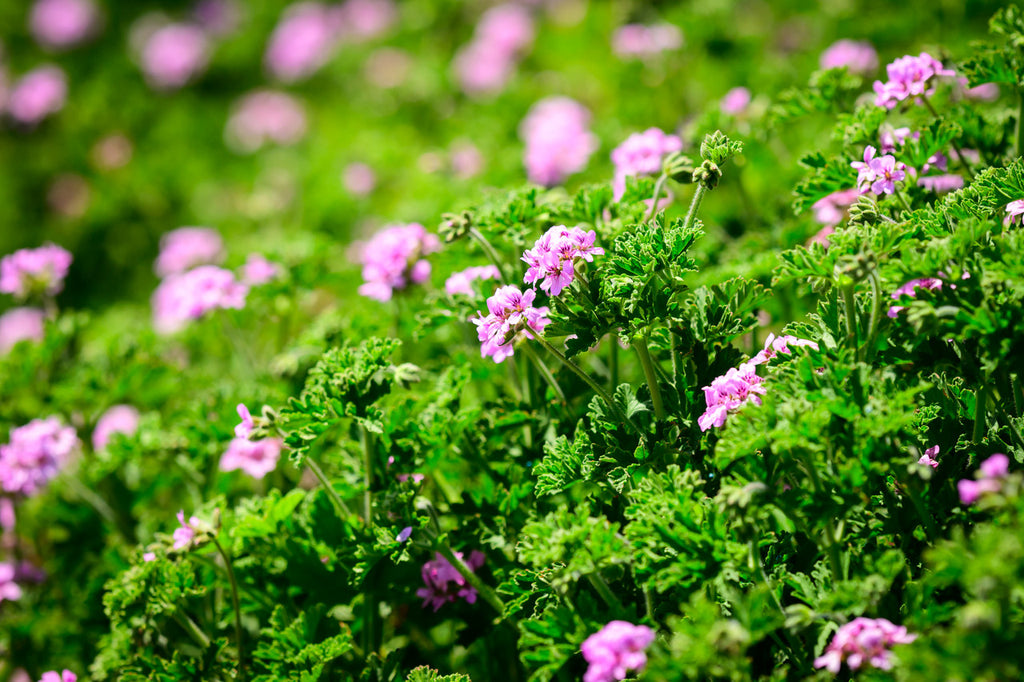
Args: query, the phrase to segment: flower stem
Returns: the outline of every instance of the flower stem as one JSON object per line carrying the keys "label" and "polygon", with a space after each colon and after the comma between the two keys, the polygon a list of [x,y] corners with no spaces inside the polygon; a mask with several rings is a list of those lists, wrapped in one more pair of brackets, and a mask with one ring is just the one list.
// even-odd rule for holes
{"label": "flower stem", "polygon": [[876,337],[881,305],[881,294],[877,271],[873,270],[869,277],[871,288],[871,307],[867,339],[862,349],[864,353],[863,359],[870,359],[870,354]]}
{"label": "flower stem", "polygon": [[471,227],[468,232],[471,238],[475,239],[481,246],[487,256],[491,261],[504,276],[507,274],[502,261],[497,252],[483,234],[478,231],[475,227]]}
{"label": "flower stem", "polygon": [[609,348],[609,367],[611,391],[617,389],[619,374],[619,336],[615,333],[611,333],[608,338]]}
{"label": "flower stem", "polygon": [[651,220],[657,212],[657,208],[664,185],[668,177],[664,172],[659,177],[656,183],[652,199],[652,203],[645,218],[645,222]]}
{"label": "flower stem", "polygon": [[1024,156],[1024,90],[1018,90],[1019,106],[1017,124],[1017,146],[1016,151],[1018,157]]}
{"label": "flower stem", "polygon": [[543,377],[556,394],[559,400],[563,403],[567,402],[565,394],[557,380],[549,369],[538,356],[529,344],[523,344],[521,347]]}
{"label": "flower stem", "polygon": [[597,592],[604,602],[612,609],[618,613],[625,613],[625,609],[623,605],[615,595],[605,580],[601,577],[599,573],[595,572],[586,575],[588,581]]}
{"label": "flower stem", "polygon": [[172,617],[199,646],[203,650],[207,649],[211,643],[209,636],[204,632],[192,618],[182,611],[175,611]]}
{"label": "flower stem", "polygon": [[986,429],[986,404],[988,395],[987,376],[981,384],[976,393],[976,403],[972,436],[973,443],[980,443]]}
{"label": "flower stem", "polygon": [[351,516],[351,512],[347,507],[327,478],[323,471],[313,458],[307,456],[306,461],[307,466],[322,485],[340,517],[344,519]]}
{"label": "flower stem", "polygon": [[683,228],[684,231],[692,227],[695,221],[697,213],[707,189],[703,184],[698,184],[684,221]]}
{"label": "flower stem", "polygon": [[238,653],[238,679],[244,682],[245,678],[245,659],[244,655],[240,605],[236,578],[233,569],[231,559],[215,536],[212,540],[214,545],[224,562],[230,586],[235,619],[235,626],[236,642]]}
{"label": "flower stem", "polygon": [[658,381],[648,347],[647,340],[645,336],[632,343],[636,351],[641,363],[651,394],[652,401],[656,418],[660,421],[665,418],[665,411],[660,390]]}
{"label": "flower stem", "polygon": [[[364,526],[369,536],[372,530],[372,519],[373,497],[372,489],[373,479],[374,449],[372,435],[364,426],[362,432],[363,458],[363,480],[364,484],[363,503],[363,510]],[[364,653],[368,655],[377,650],[376,632],[378,625],[378,611],[377,602],[371,589],[367,588],[364,592],[364,598],[363,605],[364,611],[362,641]]]}
{"label": "flower stem", "polygon": [[849,284],[843,287],[844,298],[846,313],[846,323],[848,339],[848,346],[856,355],[858,345],[857,322],[856,318],[857,312],[853,284]]}
{"label": "flower stem", "polygon": [[894,194],[897,198],[906,211],[912,212],[913,210],[901,192],[896,188],[894,183]]}
{"label": "flower stem", "polygon": [[474,588],[478,593],[498,614],[501,619],[505,617],[505,606],[494,590],[483,582],[454,552],[447,544],[439,546],[437,551],[460,573],[470,586]]}
{"label": "flower stem", "polygon": [[[967,162],[957,141],[954,138],[951,142],[961,164],[971,181],[975,180],[975,177],[970,166]],[[941,118],[927,97],[922,94],[920,98],[924,103],[927,108],[935,118]]]}

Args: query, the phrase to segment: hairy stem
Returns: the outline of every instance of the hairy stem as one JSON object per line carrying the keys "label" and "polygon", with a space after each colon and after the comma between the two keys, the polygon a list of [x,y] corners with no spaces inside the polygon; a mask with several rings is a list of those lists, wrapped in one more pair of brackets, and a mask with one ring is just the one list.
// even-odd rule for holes
{"label": "hairy stem", "polygon": [[238,654],[238,679],[244,682],[245,678],[245,659],[243,645],[243,634],[241,622],[241,614],[237,583],[231,559],[215,536],[212,540],[215,547],[223,560],[230,587],[234,612],[236,643]]}
{"label": "hairy stem", "polygon": [[904,196],[894,184],[894,194],[906,211],[912,212],[913,210]]}
{"label": "hairy stem", "polygon": [[657,212],[657,208],[664,185],[668,177],[665,173],[662,173],[657,180],[655,187],[651,205],[645,218],[645,222],[651,220]]}
{"label": "hairy stem", "polygon": [[595,572],[587,574],[587,580],[596,591],[605,603],[612,609],[618,613],[625,613],[625,608],[612,591],[610,587],[600,574]]}
{"label": "hairy stem", "polygon": [[651,394],[655,415],[659,421],[665,419],[665,411],[660,390],[658,381],[648,347],[647,338],[643,337],[634,341],[632,344],[636,350],[642,366]]}
{"label": "hairy stem", "polygon": [[695,221],[697,213],[707,189],[703,184],[698,184],[684,221],[683,230],[691,228]]}
{"label": "hairy stem", "polygon": [[847,284],[843,289],[846,314],[845,318],[847,330],[848,342],[848,346],[856,355],[858,348],[857,315],[854,288],[854,284]]}
{"label": "hairy stem", "polygon": [[863,347],[864,355],[863,359],[870,359],[870,354],[872,351],[876,336],[882,303],[880,287],[877,271],[872,269],[869,279],[871,290],[871,307],[867,339]]}

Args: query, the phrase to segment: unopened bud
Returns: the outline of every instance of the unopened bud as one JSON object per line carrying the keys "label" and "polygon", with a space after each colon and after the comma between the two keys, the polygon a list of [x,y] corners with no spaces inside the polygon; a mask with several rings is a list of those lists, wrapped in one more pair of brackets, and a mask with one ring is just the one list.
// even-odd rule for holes
{"label": "unopened bud", "polygon": [[442,214],[442,219],[438,231],[439,235],[444,239],[445,243],[451,243],[461,238],[467,234],[473,225],[472,221],[473,217],[472,213],[464,210],[461,214],[449,213]]}

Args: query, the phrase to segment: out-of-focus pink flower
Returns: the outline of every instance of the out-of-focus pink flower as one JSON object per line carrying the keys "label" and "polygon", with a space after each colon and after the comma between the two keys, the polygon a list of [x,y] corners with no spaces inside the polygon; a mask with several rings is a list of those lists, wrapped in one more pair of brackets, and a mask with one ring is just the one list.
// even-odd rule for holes
{"label": "out-of-focus pink flower", "polygon": [[845,67],[852,73],[863,75],[869,74],[878,68],[878,54],[870,42],[842,39],[833,44],[823,52],[820,58],[820,68],[827,69]]}
{"label": "out-of-focus pink flower", "polygon": [[917,185],[936,193],[945,193],[959,189],[964,186],[964,180],[963,176],[956,174],[944,174],[940,175],[919,177]]}
{"label": "out-of-focus pink flower", "polygon": [[180,526],[173,531],[173,549],[177,550],[188,549],[193,542],[196,534],[196,530],[195,525],[201,522],[197,517],[193,516],[186,522],[183,510],[180,510],[176,515]]}
{"label": "out-of-focus pink flower", "polygon": [[655,638],[655,632],[647,626],[635,625],[625,621],[611,621],[600,630],[587,638],[581,646],[581,651],[589,666],[583,678],[583,682],[616,682],[630,676],[629,672],[641,672],[646,665],[647,659],[645,651]]}
{"label": "out-of-focus pink flower", "polygon": [[206,33],[198,26],[186,23],[171,23],[157,27],[147,35],[142,45],[139,56],[140,65],[147,80],[152,87],[163,90],[172,90],[182,87],[202,74],[209,60],[210,44]]}
{"label": "out-of-focus pink flower", "polygon": [[23,593],[21,588],[15,580],[16,575],[15,564],[8,562],[0,562],[0,605],[4,601],[15,601],[20,599]]}
{"label": "out-of-focus pink flower", "polygon": [[47,190],[46,197],[47,204],[55,214],[68,218],[78,218],[85,215],[90,203],[92,191],[88,181],[82,176],[76,173],[61,173],[55,178]]}
{"label": "out-of-focus pink flower", "polygon": [[266,259],[263,255],[257,253],[253,253],[248,256],[246,263],[242,267],[242,272],[241,281],[248,286],[258,286],[266,283],[278,278],[281,274],[281,266]]}
{"label": "out-of-focus pink flower", "polygon": [[388,89],[397,87],[404,83],[413,65],[413,60],[407,52],[393,47],[382,47],[372,52],[367,58],[364,68],[365,77],[371,84],[379,88]]}
{"label": "out-of-focus pink flower", "polygon": [[138,410],[132,406],[123,404],[112,406],[98,420],[92,435],[92,442],[95,450],[103,450],[107,445],[111,437],[116,433],[131,435],[137,431],[139,424],[140,416]]}
{"label": "out-of-focus pink flower", "polygon": [[720,102],[720,108],[723,114],[730,115],[740,115],[745,112],[751,101],[751,93],[746,87],[736,87],[727,92]]}
{"label": "out-of-focus pink flower", "polygon": [[425,475],[418,473],[414,473],[410,474],[397,474],[395,479],[401,482],[406,482],[410,480],[417,484],[425,480]]}
{"label": "out-of-focus pink flower", "polygon": [[713,427],[723,426],[729,414],[738,410],[749,401],[757,405],[763,404],[759,395],[765,395],[767,391],[763,384],[763,379],[756,374],[756,365],[749,362],[728,370],[726,374],[715,379],[710,386],[704,387],[706,410],[698,419],[698,425],[703,432]]}
{"label": "out-of-focus pink flower", "polygon": [[1001,487],[997,481],[986,479],[977,480],[963,479],[958,482],[957,486],[959,498],[962,504],[968,505],[972,504],[984,494],[999,492]]}
{"label": "out-of-focus pink flower", "polygon": [[59,673],[56,671],[52,671],[44,672],[39,682],[77,682],[77,675],[69,670],[65,669]]}
{"label": "out-of-focus pink flower", "polygon": [[933,468],[937,468],[939,464],[935,457],[939,454],[940,448],[937,444],[933,447],[926,449],[923,455],[919,458],[918,463],[929,466]]}
{"label": "out-of-focus pink flower", "polygon": [[575,279],[575,266],[579,260],[593,262],[594,255],[604,255],[603,248],[595,246],[596,232],[592,230],[586,231],[578,227],[568,228],[562,225],[551,226],[535,243],[533,247],[524,252],[522,259],[529,267],[523,281],[531,284],[541,280],[541,289],[552,296],[556,296]]}
{"label": "out-of-focus pink flower", "polygon": [[493,7],[483,14],[476,28],[473,40],[459,50],[454,59],[454,67],[462,89],[468,94],[477,96],[495,93],[502,90],[513,73],[520,57],[532,44],[534,37],[534,22],[529,10],[519,4],[507,3]]}
{"label": "out-of-focus pink flower", "polygon": [[342,176],[342,183],[346,190],[355,196],[362,197],[371,193],[376,188],[376,175],[371,166],[361,162],[354,162],[347,165],[344,170]]}
{"label": "out-of-focus pink flower", "polygon": [[683,34],[677,26],[665,23],[652,25],[632,24],[623,25],[616,30],[612,37],[612,50],[618,57],[649,57],[664,52],[677,50],[683,46]]}
{"label": "out-of-focus pink flower", "polygon": [[156,560],[156,556],[155,552],[145,552],[142,556],[143,562],[151,562]]}
{"label": "out-of-focus pink flower", "polygon": [[198,265],[219,263],[225,255],[223,241],[219,233],[214,229],[202,227],[183,227],[164,234],[160,243],[160,252],[154,266],[156,274],[161,277],[178,274]]}
{"label": "out-of-focus pink flower", "polygon": [[972,88],[968,88],[968,80],[964,77],[958,77],[956,81],[958,88],[955,92],[956,95],[970,100],[979,101],[993,101],[999,98],[1000,90],[996,83],[984,83]]}
{"label": "out-of-focus pink flower", "polygon": [[770,361],[780,354],[791,354],[790,346],[797,347],[809,347],[815,350],[819,349],[818,343],[808,340],[789,335],[785,335],[777,337],[771,332],[765,341],[764,348],[748,362],[753,365],[759,365]]}
{"label": "out-of-focus pink flower", "polygon": [[208,35],[216,37],[223,37],[235,32],[242,20],[243,11],[236,0],[200,0],[194,7],[192,14],[196,22]]}
{"label": "out-of-focus pink flower", "polygon": [[253,441],[243,437],[236,437],[230,441],[228,448],[220,460],[219,467],[224,472],[240,469],[253,478],[262,479],[266,474],[275,469],[279,460],[283,444],[280,438],[266,438]]}
{"label": "out-of-focus pink flower", "polygon": [[504,53],[490,49],[484,43],[472,42],[458,50],[453,62],[454,68],[461,87],[470,96],[480,96],[500,92],[505,86],[515,70],[516,62]]}
{"label": "out-of-focus pink flower", "polygon": [[0,483],[6,492],[24,495],[32,495],[44,486],[60,472],[80,443],[73,427],[63,425],[55,416],[44,419],[36,419],[11,431],[8,444],[0,445]]}
{"label": "out-of-focus pink flower", "polygon": [[441,245],[436,235],[427,232],[421,224],[410,224],[389,226],[376,233],[363,247],[361,255],[363,266],[362,274],[365,283],[357,289],[361,295],[381,301],[387,301],[391,299],[395,290],[402,290],[410,284],[424,283],[429,277],[432,266],[422,257],[438,250]]}
{"label": "out-of-focus pink flower", "polygon": [[22,249],[0,259],[0,293],[6,293],[22,299],[34,294],[53,296],[62,291],[65,279],[73,259],[70,252],[52,243],[33,249]]}
{"label": "out-of-focus pink flower", "polygon": [[475,40],[491,45],[493,49],[512,54],[524,51],[532,45],[535,33],[534,22],[529,10],[517,3],[505,3],[488,9],[482,16],[475,30]]}
{"label": "out-of-focus pink flower", "polygon": [[445,283],[445,291],[450,295],[462,295],[473,296],[475,293],[474,288],[472,283],[477,280],[500,279],[501,274],[497,267],[493,265],[471,267],[459,272],[454,273],[448,277]]}
{"label": "out-of-focus pink flower", "polygon": [[1005,210],[1007,214],[1003,223],[1008,225],[1021,222],[1021,216],[1024,215],[1024,199],[1019,199],[1009,202],[1006,206]]}
{"label": "out-of-focus pink flower", "polygon": [[99,16],[95,3],[91,0],[36,0],[29,15],[29,26],[34,38],[45,48],[54,49],[70,48],[85,41],[94,34],[99,24]]}
{"label": "out-of-focus pink flower", "polygon": [[998,479],[1006,477],[1009,471],[1009,458],[1004,454],[998,453],[992,455],[980,464],[980,470],[984,478],[991,479]]}
{"label": "out-of-focus pink flower", "polygon": [[590,112],[574,100],[564,97],[549,97],[538,102],[533,106],[520,126],[519,132],[526,145],[524,161],[530,181],[549,187],[559,184],[568,176],[584,169],[592,153],[597,149],[598,143],[596,136],[589,132]]}
{"label": "out-of-focus pink flower", "polygon": [[833,673],[838,673],[844,660],[852,671],[866,665],[882,670],[890,670],[893,664],[890,649],[897,644],[912,643],[918,635],[908,633],[905,627],[895,625],[886,619],[872,619],[859,617],[839,628],[822,656],[814,660],[814,668],[825,668]]}
{"label": "out-of-focus pink flower", "polygon": [[976,480],[964,479],[958,481],[957,487],[961,503],[966,505],[973,504],[981,495],[1000,492],[1002,485],[1002,479],[1009,474],[1009,458],[1004,454],[998,453],[992,455],[982,462],[976,475]]}
{"label": "out-of-focus pink flower", "polygon": [[26,307],[15,307],[0,315],[0,354],[7,354],[20,340],[37,342],[42,340],[45,334],[44,323],[46,315],[44,310]]}
{"label": "out-of-focus pink flower", "polygon": [[469,179],[479,174],[484,166],[484,158],[479,149],[470,142],[458,142],[452,146],[449,152],[449,159],[453,174],[457,177],[463,179]]}
{"label": "out-of-focus pink flower", "polygon": [[244,403],[241,403],[236,406],[236,410],[241,420],[239,424],[235,426],[234,431],[236,438],[247,439],[255,427],[250,411]]}
{"label": "out-of-focus pink flower", "polygon": [[[421,571],[425,586],[417,590],[416,595],[424,599],[423,607],[432,606],[435,613],[445,604],[462,598],[471,604],[475,603],[478,595],[475,589],[467,584],[465,579],[451,563],[439,553],[435,553],[435,559],[424,564]],[[464,562],[473,573],[485,563],[485,557],[481,552],[474,550]],[[455,556],[462,560],[464,555],[456,551]]]}
{"label": "out-of-focus pink flower", "polygon": [[840,190],[832,193],[815,202],[811,207],[817,222],[827,226],[835,226],[842,222],[845,217],[847,208],[858,200],[860,192],[856,187],[845,190]]}
{"label": "out-of-focus pink flower", "polygon": [[[940,290],[942,287],[942,280],[935,278],[920,278],[909,281],[895,290],[892,295],[893,300],[899,300],[902,296],[907,296],[912,298],[916,297],[916,290],[920,288],[931,291]],[[887,313],[888,317],[895,319],[904,306],[891,306]]]}
{"label": "out-of-focus pink flower", "polygon": [[121,133],[112,133],[99,140],[92,149],[92,159],[98,168],[109,171],[124,167],[130,162],[133,154],[133,146],[131,140],[125,135]]}
{"label": "out-of-focus pink flower", "polygon": [[152,299],[154,326],[157,332],[165,334],[181,330],[189,321],[201,318],[214,309],[244,309],[248,286],[236,280],[233,272],[211,265],[203,265],[183,273],[170,275],[164,279],[154,292]]}
{"label": "out-of-focus pink flower", "polygon": [[814,244],[818,244],[827,250],[831,246],[829,236],[835,233],[835,227],[831,225],[825,225],[808,240],[806,245],[809,247]]}
{"label": "out-of-focus pink flower", "polygon": [[26,74],[14,84],[7,96],[6,110],[15,121],[28,126],[37,124],[48,116],[61,110],[65,103],[67,95],[67,80],[63,70],[56,66],[48,65],[34,69]]}
{"label": "out-of-focus pink flower", "polygon": [[259,90],[245,96],[237,102],[227,123],[225,131],[225,137],[228,144],[234,150],[245,153],[255,152],[266,144],[292,145],[298,142],[307,134],[307,120],[304,107],[298,100],[287,93],[269,90]]}
{"label": "out-of-focus pink flower", "polygon": [[611,156],[615,169],[613,184],[614,196],[616,200],[621,199],[625,191],[627,176],[660,174],[663,159],[667,154],[681,150],[683,145],[682,140],[679,136],[668,134],[657,128],[653,127],[641,133],[634,133],[612,151]]}
{"label": "out-of-focus pink flower", "polygon": [[307,78],[317,71],[333,56],[344,33],[343,15],[338,8],[318,2],[299,2],[288,7],[272,34],[264,56],[264,64],[272,76],[284,82],[294,82]]}
{"label": "out-of-focus pink flower", "polygon": [[942,76],[955,77],[954,71],[944,68],[940,62],[923,51],[919,56],[906,55],[887,65],[888,82],[875,81],[873,86],[876,94],[875,105],[891,109],[901,102],[909,98],[919,101],[921,97],[930,95],[935,88],[931,87],[931,79]]}
{"label": "out-of-focus pink flower", "polygon": [[549,310],[547,306],[533,307],[536,291],[528,288],[524,293],[514,286],[508,285],[499,288],[487,301],[488,315],[484,316],[478,312],[476,317],[469,320],[477,326],[478,339],[481,343],[481,357],[493,357],[494,362],[500,363],[514,354],[514,342],[527,333],[525,329],[529,328],[533,334],[540,334],[550,322],[548,316]]}
{"label": "out-of-focus pink flower", "polygon": [[341,21],[344,27],[345,37],[357,40],[368,40],[379,36],[388,30],[396,21],[398,17],[398,9],[392,0],[347,0],[340,8]]}

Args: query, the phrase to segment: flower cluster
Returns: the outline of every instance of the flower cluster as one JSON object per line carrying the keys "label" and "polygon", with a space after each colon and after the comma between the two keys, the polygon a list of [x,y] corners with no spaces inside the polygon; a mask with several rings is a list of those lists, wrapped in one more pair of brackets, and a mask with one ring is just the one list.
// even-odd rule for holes
{"label": "flower cluster", "polygon": [[1024,199],[1020,199],[1009,202],[1006,206],[1005,210],[1007,214],[1004,220],[1004,224],[1009,225],[1016,223],[1021,225],[1021,216],[1024,216]]}
{"label": "flower cluster", "polygon": [[531,284],[543,278],[540,288],[552,296],[556,296],[575,279],[575,269],[577,261],[581,259],[587,262],[593,262],[594,255],[604,255],[604,249],[594,246],[596,239],[596,231],[585,231],[578,227],[568,228],[563,225],[557,225],[550,228],[537,240],[532,248],[525,251],[521,259],[529,266],[524,278],[525,283]]}
{"label": "flower cluster", "polygon": [[273,144],[285,146],[297,143],[305,136],[307,129],[306,113],[301,103],[289,94],[270,90],[258,90],[243,97],[236,105],[226,125],[225,138],[229,146],[234,150],[245,153],[251,153],[268,144]]}
{"label": "flower cluster", "polygon": [[[434,560],[426,562],[420,570],[425,586],[417,590],[416,595],[424,599],[423,607],[432,606],[436,613],[445,603],[454,602],[461,597],[471,604],[477,600],[477,591],[472,587],[467,585],[466,580],[452,564],[438,552]],[[475,549],[463,563],[474,573],[485,563],[485,556]],[[456,551],[455,556],[463,561],[463,554]]]}
{"label": "flower cluster", "polygon": [[160,252],[155,262],[154,268],[157,275],[161,277],[182,273],[198,265],[221,263],[225,255],[223,241],[219,233],[214,229],[202,227],[183,227],[164,234],[160,243]]}
{"label": "flower cluster", "polygon": [[138,428],[140,416],[137,409],[129,405],[122,404],[113,406],[106,411],[97,422],[92,435],[92,443],[95,450],[101,450],[105,448],[113,436],[118,433],[129,435],[134,434]]}
{"label": "flower cluster", "polygon": [[51,243],[35,249],[22,249],[0,260],[0,292],[10,294],[22,299],[37,293],[53,296],[61,291],[72,260],[72,255],[66,250]]}
{"label": "flower cluster", "polygon": [[897,59],[886,67],[888,78],[887,82],[875,81],[873,87],[876,94],[875,105],[891,109],[901,102],[909,98],[919,101],[922,96],[931,95],[934,89],[929,89],[930,79],[941,76],[955,76],[952,70],[944,69],[941,63],[923,51],[918,57],[908,55]]}
{"label": "flower cluster", "polygon": [[489,314],[485,316],[479,314],[470,320],[478,327],[478,339],[481,343],[481,357],[492,357],[496,364],[513,355],[514,342],[528,326],[534,333],[541,333],[550,321],[547,316],[549,310],[547,306],[533,307],[536,292],[531,288],[522,293],[516,286],[508,285],[499,288],[487,301]]}
{"label": "flower cluster", "polygon": [[718,427],[723,426],[729,414],[736,411],[748,402],[761,405],[760,395],[765,395],[767,391],[763,384],[763,379],[756,374],[756,365],[748,361],[735,368],[731,368],[723,375],[713,380],[712,384],[702,389],[705,393],[706,411],[697,419],[701,431],[706,431],[713,426]]}
{"label": "flower cluster", "polygon": [[891,154],[876,157],[876,148],[870,145],[865,148],[862,162],[851,162],[850,166],[859,171],[857,185],[862,195],[871,192],[878,195],[895,193],[895,182],[904,180],[906,176],[906,166],[901,162],[897,162]]}
{"label": "flower cluster", "polygon": [[752,365],[758,365],[768,362],[773,359],[779,354],[791,354],[790,346],[797,347],[809,347],[816,351],[820,348],[816,342],[795,337],[791,335],[785,335],[777,337],[773,334],[769,334],[762,350],[755,355],[748,363]]}
{"label": "flower cluster", "polygon": [[[891,295],[894,300],[899,300],[902,296],[907,296],[912,298],[916,297],[916,290],[919,288],[932,291],[942,289],[942,280],[935,278],[920,278],[911,280],[899,287]],[[888,317],[895,319],[904,308],[903,306],[891,306],[887,312]]]}
{"label": "flower cluster", "polygon": [[343,30],[343,18],[336,8],[317,2],[300,2],[290,6],[272,33],[264,57],[264,64],[272,76],[284,82],[295,82],[309,77],[329,60],[338,46]]}
{"label": "flower cluster", "polygon": [[13,86],[7,95],[6,110],[10,117],[17,122],[26,126],[36,125],[48,116],[61,110],[65,103],[67,95],[67,79],[63,70],[57,66],[47,65],[36,68],[22,76]]}
{"label": "flower cluster", "polygon": [[989,457],[981,464],[974,480],[968,479],[961,479],[957,485],[958,492],[961,503],[966,505],[973,504],[982,494],[997,493],[1002,489],[1002,481],[1009,474],[1009,458],[1004,454],[997,453]]}
{"label": "flower cluster", "polygon": [[462,295],[472,296],[475,292],[472,283],[477,280],[482,280],[499,279],[501,274],[497,267],[493,265],[476,266],[454,273],[445,280],[445,289],[446,293],[453,296],[461,294]]}
{"label": "flower cluster", "polygon": [[15,601],[21,598],[23,591],[16,581],[16,568],[14,564],[9,562],[0,562],[0,605],[4,601]]}
{"label": "flower cluster", "polygon": [[247,407],[243,404],[238,404],[237,409],[241,421],[235,428],[235,438],[231,440],[227,449],[220,461],[219,466],[222,471],[231,471],[240,469],[254,478],[261,479],[277,466],[283,446],[283,441],[277,438],[249,439],[256,426]]}
{"label": "flower cluster", "polygon": [[34,38],[43,46],[52,50],[69,48],[81,43],[93,35],[99,24],[99,16],[94,0],[37,0],[31,10],[29,17],[29,26]]}
{"label": "flower cluster", "polygon": [[363,283],[358,290],[361,295],[384,302],[391,299],[395,290],[403,289],[409,285],[422,283],[428,279],[431,271],[431,264],[422,257],[440,249],[440,242],[436,235],[427,232],[423,226],[417,223],[410,224],[389,226],[376,233],[363,247],[361,254]]}
{"label": "flower cluster", "polygon": [[642,133],[634,133],[611,152],[611,159],[615,167],[613,186],[615,200],[621,199],[625,191],[627,176],[650,175],[661,172],[663,159],[667,154],[681,150],[683,145],[682,140],[679,136],[667,134],[657,128],[652,127]]}
{"label": "flower cluster", "polygon": [[65,668],[62,672],[52,671],[44,672],[39,682],[77,682],[77,675]]}
{"label": "flower cluster", "polygon": [[827,69],[845,67],[852,73],[864,75],[873,72],[878,66],[878,54],[870,42],[845,39],[838,41],[825,50],[820,57],[820,68]]}
{"label": "flower cluster", "polygon": [[210,41],[205,31],[199,26],[189,23],[166,23],[153,17],[143,17],[136,29],[138,49],[137,59],[147,81],[152,87],[161,90],[176,90],[194,80],[204,72],[209,60],[211,48]]}
{"label": "flower cluster", "polygon": [[936,445],[926,449],[923,455],[919,458],[918,463],[932,467],[933,469],[938,467],[939,463],[935,458],[940,452],[940,445]]}
{"label": "flower cluster", "polygon": [[462,90],[471,95],[491,94],[502,90],[511,76],[521,54],[532,44],[534,37],[533,19],[528,9],[518,4],[509,3],[496,6],[484,13],[476,27],[473,40],[459,51],[455,57],[454,65]]}
{"label": "flower cluster", "polygon": [[44,330],[45,312],[40,309],[25,307],[15,307],[0,315],[0,354],[5,354],[9,351],[19,342],[24,340],[31,341],[40,341],[44,336]]}
{"label": "flower cluster", "polygon": [[890,670],[893,664],[890,650],[893,645],[913,642],[917,638],[917,634],[910,634],[904,626],[896,626],[885,618],[872,619],[859,617],[839,628],[822,656],[815,659],[814,668],[825,668],[833,673],[838,673],[844,660],[850,669],[855,670],[866,664],[877,669]]}
{"label": "flower cluster", "polygon": [[654,641],[655,632],[649,627],[616,620],[608,623],[599,631],[589,636],[581,646],[581,651],[589,666],[583,678],[583,682],[614,682],[625,679],[629,672],[639,672],[646,666],[647,660],[645,650]]}
{"label": "flower cluster", "polygon": [[612,49],[615,54],[620,57],[641,58],[679,49],[683,44],[683,35],[679,28],[672,24],[665,23],[653,25],[633,24],[623,25],[616,30],[612,37]]}
{"label": "flower cluster", "polygon": [[238,281],[232,271],[209,265],[203,265],[183,273],[171,275],[164,279],[154,292],[152,299],[154,326],[159,333],[172,333],[181,329],[191,320],[199,319],[214,309],[244,309],[248,289],[246,285]]}
{"label": "flower cluster", "polygon": [[63,425],[55,416],[44,419],[36,419],[11,431],[8,444],[0,445],[0,484],[5,492],[23,495],[32,495],[47,484],[62,469],[80,443],[73,427]]}
{"label": "flower cluster", "polygon": [[574,100],[564,97],[549,97],[538,102],[533,106],[521,124],[519,132],[526,145],[524,161],[530,181],[549,187],[561,183],[566,177],[583,169],[598,145],[597,137],[589,131],[590,112]]}

